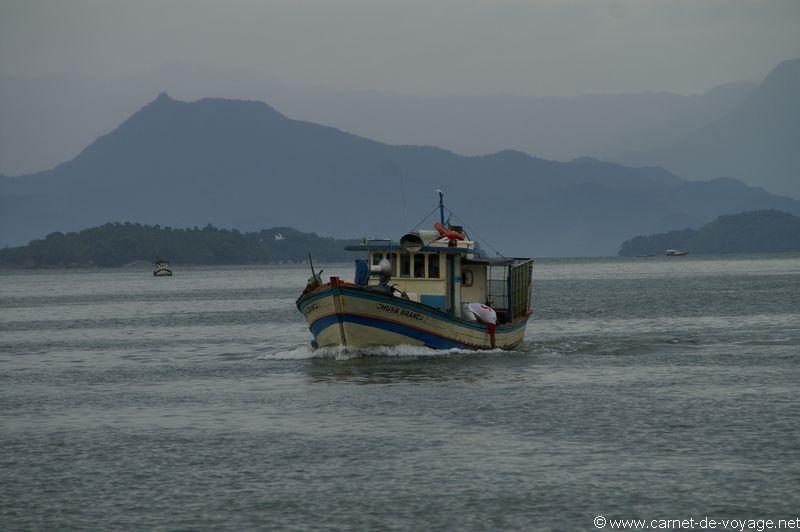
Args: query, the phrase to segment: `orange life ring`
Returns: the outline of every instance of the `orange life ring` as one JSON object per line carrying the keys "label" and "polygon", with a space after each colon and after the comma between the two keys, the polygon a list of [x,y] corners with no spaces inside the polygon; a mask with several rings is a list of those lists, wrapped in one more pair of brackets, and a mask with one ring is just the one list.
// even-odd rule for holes
{"label": "orange life ring", "polygon": [[439,222],[434,224],[434,228],[438,231],[441,237],[446,237],[452,240],[465,240],[464,235],[444,228]]}

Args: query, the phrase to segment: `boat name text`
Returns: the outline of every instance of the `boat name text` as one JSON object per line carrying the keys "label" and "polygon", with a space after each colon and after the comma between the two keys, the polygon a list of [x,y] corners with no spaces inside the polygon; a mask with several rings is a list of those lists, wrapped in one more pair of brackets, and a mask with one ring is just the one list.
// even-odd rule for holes
{"label": "boat name text", "polygon": [[318,302],[314,302],[303,309],[303,314],[306,315],[319,308],[319,304]]}
{"label": "boat name text", "polygon": [[399,315],[399,316],[408,317],[422,322],[424,318],[422,314],[398,307],[390,305],[382,304],[378,304],[377,307],[378,310],[387,312]]}

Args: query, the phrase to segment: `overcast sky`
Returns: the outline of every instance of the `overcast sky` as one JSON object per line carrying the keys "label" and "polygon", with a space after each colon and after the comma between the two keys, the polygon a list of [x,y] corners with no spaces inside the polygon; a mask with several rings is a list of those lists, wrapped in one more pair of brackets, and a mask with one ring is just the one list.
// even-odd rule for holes
{"label": "overcast sky", "polygon": [[512,93],[538,95],[564,95],[662,90],[691,94],[731,80],[760,79],[781,60],[800,57],[800,0],[530,0],[526,1],[414,0],[383,2],[376,0],[267,1],[247,0],[119,1],[105,0],[0,0],[0,73],[15,76],[35,76],[67,73],[101,78],[132,75],[173,61],[202,66],[245,68],[283,81],[342,89],[365,89],[424,95]]}

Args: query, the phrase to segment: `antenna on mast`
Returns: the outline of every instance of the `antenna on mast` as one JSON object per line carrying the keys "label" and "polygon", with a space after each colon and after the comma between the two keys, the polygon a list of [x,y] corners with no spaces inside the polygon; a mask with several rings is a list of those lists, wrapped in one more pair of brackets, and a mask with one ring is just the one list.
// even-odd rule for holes
{"label": "antenna on mast", "polygon": [[443,196],[444,194],[442,190],[438,189],[436,189],[436,193],[438,194],[439,198],[440,222],[443,227],[447,227],[445,225],[444,211]]}

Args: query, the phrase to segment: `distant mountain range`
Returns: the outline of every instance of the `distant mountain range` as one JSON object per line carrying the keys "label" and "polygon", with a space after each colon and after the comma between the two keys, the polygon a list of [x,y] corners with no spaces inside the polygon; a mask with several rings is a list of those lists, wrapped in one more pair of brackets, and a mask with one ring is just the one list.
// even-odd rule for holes
{"label": "distant mountain range", "polygon": [[114,219],[175,226],[214,225],[245,230],[284,225],[335,236],[386,236],[396,238],[433,208],[435,187],[447,191],[446,202],[474,233],[505,253],[541,256],[607,255],[616,253],[619,242],[635,234],[658,232],[678,226],[696,227],[722,214],[769,208],[800,214],[800,202],[746,186],[735,180],[687,181],[659,168],[635,168],[584,158],[565,163],[539,159],[514,151],[467,157],[434,147],[389,145],[316,124],[290,119],[262,102],[207,99],[186,103],[162,94],[110,133],[97,139],[72,160],[45,172],[14,178],[0,177],[0,244],[20,244],[55,231],[70,231],[98,225]]}
{"label": "distant mountain range", "polygon": [[163,67],[118,79],[97,80],[76,76],[29,78],[0,76],[0,172],[14,175],[47,169],[72,157],[102,133],[106,133],[162,91],[188,101],[207,96],[266,101],[293,118],[324,124],[387,143],[433,145],[464,154],[485,154],[512,148],[547,159],[568,160],[584,155],[608,159],[633,150],[655,149],[672,143],[734,110],[758,84],[754,82],[730,83],[697,95],[682,95],[663,92],[572,96],[568,97],[507,95],[421,97],[369,91],[344,91],[289,84],[242,69],[211,69],[171,63]]}
{"label": "distant mountain range", "polygon": [[684,176],[694,178],[722,176],[736,177],[748,183],[766,188],[771,191],[800,198],[800,58],[780,63],[756,89],[734,108],[719,118],[658,149],[641,151],[624,155],[618,160],[631,164],[653,164],[663,166]]}
{"label": "distant mountain range", "polygon": [[619,256],[640,256],[652,254],[660,255],[669,249],[686,250],[693,254],[742,253],[800,251],[800,217],[773,210],[760,210],[719,217],[715,220],[697,229],[676,230],[648,236],[639,235],[622,243]]}
{"label": "distant mountain range", "polygon": [[485,154],[512,148],[547,159],[562,160],[590,156],[634,166],[660,166],[691,180],[728,176],[773,192],[800,198],[800,136],[800,59],[780,63],[762,82],[733,82],[697,95],[679,95],[661,92],[563,97],[542,97],[515,95],[420,97],[365,91],[342,91],[288,84],[250,71],[209,69],[176,64],[118,79],[97,80],[74,76],[31,78],[0,76],[0,173],[19,174],[45,169],[70,158],[99,135],[110,130],[152,98],[153,94],[165,90],[191,100],[207,95],[268,101],[294,118],[325,124],[379,141],[394,144],[434,145],[465,154]]}

